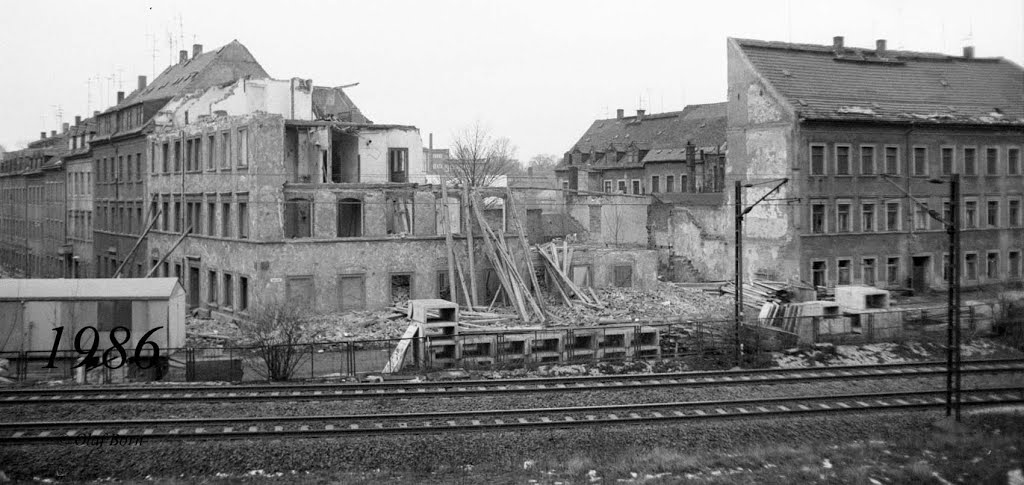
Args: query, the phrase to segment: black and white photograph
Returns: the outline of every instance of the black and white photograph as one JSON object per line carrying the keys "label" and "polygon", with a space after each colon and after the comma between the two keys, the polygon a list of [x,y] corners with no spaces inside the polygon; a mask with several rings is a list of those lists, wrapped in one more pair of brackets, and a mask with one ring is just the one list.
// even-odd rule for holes
{"label": "black and white photograph", "polygon": [[661,485],[666,484],[1024,484],[1024,0],[727,0],[712,2],[657,0],[316,0],[305,2],[167,0],[13,1],[0,8],[0,370],[0,483]]}

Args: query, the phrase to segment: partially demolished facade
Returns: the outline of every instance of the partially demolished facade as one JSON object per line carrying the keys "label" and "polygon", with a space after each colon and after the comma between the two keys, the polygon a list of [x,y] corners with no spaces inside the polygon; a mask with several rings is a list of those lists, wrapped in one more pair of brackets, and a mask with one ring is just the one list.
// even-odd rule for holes
{"label": "partially demolished facade", "polygon": [[[415,126],[374,124],[365,119],[340,89],[315,87],[310,80],[247,79],[174,98],[156,117],[148,148],[155,158],[149,182],[150,212],[162,214],[149,237],[149,265],[157,267],[156,274],[181,277],[187,291],[191,308],[206,308],[219,318],[244,317],[255,304],[277,301],[303,301],[319,312],[385,308],[403,299],[447,296],[447,248],[439,214],[443,207],[439,187],[426,185],[421,137]],[[449,230],[461,234],[459,193],[451,195]],[[505,216],[499,214],[496,231]]]}

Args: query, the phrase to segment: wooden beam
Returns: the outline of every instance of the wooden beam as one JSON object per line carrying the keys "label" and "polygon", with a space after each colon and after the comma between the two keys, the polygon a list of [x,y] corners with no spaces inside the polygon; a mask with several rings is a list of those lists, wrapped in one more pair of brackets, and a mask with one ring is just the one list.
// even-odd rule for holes
{"label": "wooden beam", "polygon": [[154,266],[150,270],[145,277],[149,278],[152,274],[166,259],[183,241],[192,231],[192,226],[189,226],[181,236],[177,240],[170,250],[160,258]]}
{"label": "wooden beam", "polygon": [[151,230],[152,230],[162,211],[158,209],[146,229],[137,239],[133,247],[125,257],[115,271],[113,278],[119,278],[122,270],[134,253]]}

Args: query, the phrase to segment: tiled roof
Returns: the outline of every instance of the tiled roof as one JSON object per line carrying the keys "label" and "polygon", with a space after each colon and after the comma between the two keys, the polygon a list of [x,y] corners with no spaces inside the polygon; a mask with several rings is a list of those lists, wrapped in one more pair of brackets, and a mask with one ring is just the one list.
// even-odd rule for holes
{"label": "tiled roof", "polygon": [[720,146],[725,143],[726,113],[726,103],[689,105],[681,111],[644,115],[641,120],[634,116],[601,120],[596,120],[586,132],[570,150],[607,152],[612,148],[623,151],[632,144],[643,150],[682,148],[689,142],[699,147]]}
{"label": "tiled roof", "polygon": [[183,63],[179,62],[166,68],[161,74],[142,90],[133,92],[118,105],[107,110],[114,110],[141,102],[171,98],[182,93],[229,82],[248,76],[252,78],[265,78],[270,77],[244,45],[235,40],[218,49],[200,54]]}
{"label": "tiled roof", "polygon": [[314,86],[312,93],[312,107],[315,118],[319,120],[331,120],[361,123],[373,123],[362,114],[359,109],[341,87],[328,87]]}
{"label": "tiled roof", "polygon": [[879,58],[875,49],[845,48],[840,55],[830,46],[785,43],[731,38],[753,66],[804,119],[868,120],[894,122],[994,124],[1024,124],[1024,69],[1002,58],[970,58],[886,49]]}

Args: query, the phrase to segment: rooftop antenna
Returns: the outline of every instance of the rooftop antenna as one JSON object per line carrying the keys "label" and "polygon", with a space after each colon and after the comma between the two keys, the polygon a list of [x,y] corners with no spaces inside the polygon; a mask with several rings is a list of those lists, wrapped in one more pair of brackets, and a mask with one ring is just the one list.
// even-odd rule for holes
{"label": "rooftop antenna", "polygon": [[176,15],[178,16],[179,30],[179,35],[180,45],[184,47],[185,46],[183,28],[183,18],[181,13],[180,12]]}
{"label": "rooftop antenna", "polygon": [[157,54],[157,40],[155,35],[146,33],[147,40],[151,39],[151,79],[155,78],[155,65]]}
{"label": "rooftop antenna", "polygon": [[793,42],[792,37],[792,15],[791,0],[786,0],[786,9],[788,38],[788,42],[791,43]]}
{"label": "rooftop antenna", "polygon": [[57,104],[58,105],[51,105],[54,109],[54,113],[56,121],[56,126],[58,130],[61,130],[63,121],[62,114],[63,116],[63,110],[61,105]]}
{"label": "rooftop antenna", "polygon": [[92,110],[91,104],[92,102],[92,77],[87,78],[87,108],[86,112],[87,116],[91,116]]}
{"label": "rooftop antenna", "polygon": [[166,30],[168,45],[168,54],[169,56],[168,61],[168,65],[173,65],[174,61],[173,57],[175,50],[173,35],[169,29]]}
{"label": "rooftop antenna", "polygon": [[116,77],[117,91],[124,91],[123,86],[123,68],[119,66],[116,70]]}

